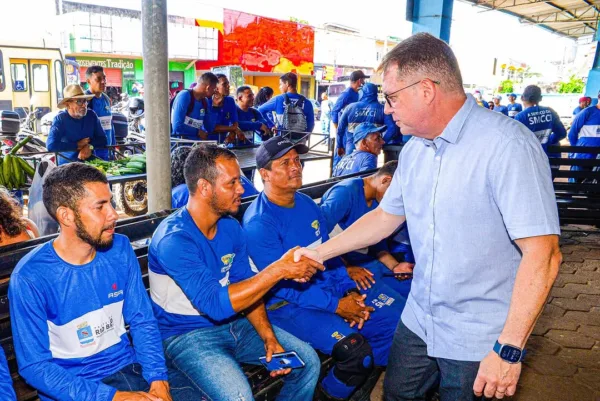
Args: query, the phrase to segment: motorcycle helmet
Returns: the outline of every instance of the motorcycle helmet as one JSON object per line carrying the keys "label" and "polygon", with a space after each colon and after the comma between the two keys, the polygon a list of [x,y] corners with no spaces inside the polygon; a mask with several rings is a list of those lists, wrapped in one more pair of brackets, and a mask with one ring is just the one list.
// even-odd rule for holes
{"label": "motorcycle helmet", "polygon": [[135,98],[131,98],[128,103],[128,107],[130,116],[134,117],[138,117],[143,115],[144,113],[144,101],[142,98],[136,97]]}

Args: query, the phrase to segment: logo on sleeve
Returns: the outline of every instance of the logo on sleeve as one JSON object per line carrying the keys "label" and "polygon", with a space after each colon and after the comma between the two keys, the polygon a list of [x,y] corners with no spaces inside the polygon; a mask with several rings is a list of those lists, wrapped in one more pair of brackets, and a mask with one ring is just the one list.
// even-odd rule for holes
{"label": "logo on sleeve", "polygon": [[231,269],[235,255],[235,253],[230,253],[232,254],[227,254],[221,257],[221,260],[224,265],[221,270],[221,273],[225,273],[225,276],[218,282],[220,283],[222,287],[224,287],[230,284],[229,277],[230,272],[228,271]]}
{"label": "logo on sleeve", "polygon": [[112,288],[113,292],[111,292],[108,294],[108,298],[110,299],[112,298],[116,298],[123,295],[123,290],[118,290],[118,287],[116,282],[112,284]]}
{"label": "logo on sleeve", "polygon": [[311,227],[315,230],[315,234],[318,238],[320,235],[320,225],[318,220],[314,220],[311,224]]}

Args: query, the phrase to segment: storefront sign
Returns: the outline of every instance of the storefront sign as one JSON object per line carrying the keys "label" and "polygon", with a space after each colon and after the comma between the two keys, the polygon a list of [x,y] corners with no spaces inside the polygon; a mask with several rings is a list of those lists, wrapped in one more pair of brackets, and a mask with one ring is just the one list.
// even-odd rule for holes
{"label": "storefront sign", "polygon": [[84,58],[76,57],[75,60],[79,65],[81,67],[88,67],[96,65],[105,68],[112,68],[117,69],[134,71],[134,61],[130,59],[104,58]]}

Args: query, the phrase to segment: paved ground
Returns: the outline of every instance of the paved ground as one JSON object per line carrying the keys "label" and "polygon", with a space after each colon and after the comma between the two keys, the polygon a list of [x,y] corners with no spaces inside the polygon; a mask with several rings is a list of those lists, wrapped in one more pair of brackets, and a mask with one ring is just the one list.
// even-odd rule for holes
{"label": "paved ground", "polygon": [[[600,232],[571,231],[566,227],[561,238],[561,247],[564,261],[546,306],[537,324],[527,345],[529,354],[525,362],[517,394],[511,399],[515,401],[600,401]],[[370,395],[372,401],[382,401],[382,380]]]}

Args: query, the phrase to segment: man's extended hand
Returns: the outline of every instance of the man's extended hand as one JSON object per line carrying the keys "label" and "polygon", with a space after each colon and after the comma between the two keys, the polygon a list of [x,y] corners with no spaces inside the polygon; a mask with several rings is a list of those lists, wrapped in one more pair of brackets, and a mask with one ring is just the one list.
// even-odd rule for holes
{"label": "man's extended hand", "polygon": [[164,401],[172,401],[172,398],[170,394],[170,389],[168,381],[155,381],[151,383],[149,394],[158,397]]}
{"label": "man's extended hand", "polygon": [[415,264],[407,262],[400,262],[392,269],[393,273],[412,273],[414,268]]}
{"label": "man's extended hand", "polygon": [[344,156],[345,154],[346,153],[344,148],[337,148],[337,155],[340,157]]}
{"label": "man's extended hand", "polygon": [[[284,349],[275,337],[272,338],[268,338],[264,340],[264,344],[266,352],[266,362],[270,362],[274,353],[282,353],[286,351]],[[291,371],[291,367],[286,369],[282,369],[273,371],[270,372],[270,376],[273,377],[285,375],[289,374]]]}
{"label": "man's extended hand", "polygon": [[351,327],[358,324],[358,329],[362,329],[365,321],[369,319],[370,313],[375,309],[364,305],[364,300],[367,296],[352,293],[341,299],[340,299],[336,313],[350,323]]}
{"label": "man's extended hand", "polygon": [[246,142],[246,138],[244,133],[239,127],[235,129],[235,134],[239,142]]}
{"label": "man's extended hand", "polygon": [[513,396],[516,391],[516,387],[520,376],[522,365],[521,363],[511,364],[502,360],[495,352],[490,351],[480,364],[477,376],[475,380],[473,388],[475,395],[479,397],[483,394],[487,398],[494,398],[501,399],[505,396]]}
{"label": "man's extended hand", "polygon": [[[113,397],[112,401],[167,401],[161,398],[148,393],[140,392],[129,392],[117,391]],[[168,401],[171,401],[169,397]]]}
{"label": "man's extended hand", "polygon": [[201,140],[207,140],[208,138],[208,133],[205,131],[201,129],[199,129],[197,135]]}
{"label": "man's extended hand", "polygon": [[318,262],[322,264],[324,262],[318,251],[314,249],[302,248],[297,247],[293,249],[295,250],[294,254],[294,261],[297,262],[301,259],[302,256],[313,260]]}
{"label": "man's extended hand", "polygon": [[301,248],[295,247],[286,252],[277,262],[275,262],[284,274],[284,279],[292,279],[298,282],[304,283],[309,281],[314,274],[319,270],[324,271],[325,269],[322,263],[306,257],[302,258],[298,258],[298,261],[295,260],[295,252]]}
{"label": "man's extended hand", "polygon": [[371,288],[371,283],[376,283],[373,277],[373,273],[367,269],[359,266],[347,266],[346,268],[347,272],[350,277],[356,284],[358,289],[368,290],[366,289]]}
{"label": "man's extended hand", "polygon": [[231,143],[235,143],[236,139],[236,135],[235,132],[230,132],[226,137],[224,141],[227,144]]}

